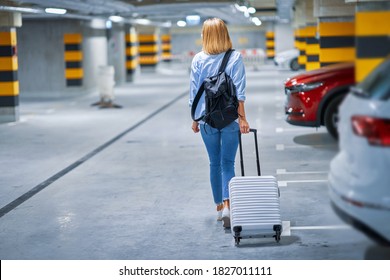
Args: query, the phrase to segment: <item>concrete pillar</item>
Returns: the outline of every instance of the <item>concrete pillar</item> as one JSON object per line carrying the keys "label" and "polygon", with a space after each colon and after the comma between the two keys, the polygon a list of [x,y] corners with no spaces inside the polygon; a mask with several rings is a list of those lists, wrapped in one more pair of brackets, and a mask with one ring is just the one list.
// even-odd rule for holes
{"label": "concrete pillar", "polygon": [[275,55],[275,32],[272,30],[266,32],[266,53],[267,59],[273,59]]}
{"label": "concrete pillar", "polygon": [[19,121],[19,91],[18,68],[17,45],[16,27],[21,27],[21,15],[18,13],[0,13],[0,123]]}
{"label": "concrete pillar", "polygon": [[73,87],[82,86],[83,78],[84,74],[83,67],[83,58],[82,43],[83,37],[81,33],[64,33],[64,46],[65,54],[64,52],[65,66],[65,72],[66,86]]}
{"label": "concrete pillar", "polygon": [[171,35],[169,31],[164,31],[164,34],[161,35],[161,47],[162,53],[161,55],[162,61],[166,62],[170,62],[172,58],[172,54],[171,52],[172,48],[171,41]]}
{"label": "concrete pillar", "polygon": [[126,30],[125,39],[126,51],[125,49],[126,59],[126,79],[129,83],[130,82],[134,81],[134,76],[135,78],[136,71],[139,65],[139,52],[138,37],[136,31],[134,27],[127,27]]}
{"label": "concrete pillar", "polygon": [[390,1],[360,1],[357,4],[355,18],[356,22],[355,26],[356,42],[356,61],[355,73],[356,81],[359,82],[363,80],[368,74],[390,54]]}
{"label": "concrete pillar", "polygon": [[320,65],[324,66],[336,63],[345,62],[350,62],[354,61],[355,53],[355,42],[354,38],[355,34],[354,21],[354,5],[346,4],[344,0],[314,0],[314,16],[318,18],[319,48],[319,53]]}
{"label": "concrete pillar", "polygon": [[314,5],[313,0],[297,0],[295,7],[295,17],[294,25],[296,29],[295,32],[295,44],[298,49],[300,53],[298,60],[301,69],[304,69],[308,71],[316,69],[320,67],[319,58],[319,48],[318,31],[317,20],[314,16]]}
{"label": "concrete pillar", "polygon": [[159,61],[159,39],[158,37],[159,33],[159,29],[155,27],[151,26],[141,26],[137,28],[139,47],[139,62],[141,67],[141,71],[154,71],[156,68]]}
{"label": "concrete pillar", "polygon": [[120,23],[113,23],[111,29],[107,30],[107,34],[108,46],[107,50],[108,52],[108,64],[114,67],[115,74],[114,77],[116,86],[122,84],[126,82],[126,56],[123,55],[126,49],[125,36],[127,28],[124,24]]}

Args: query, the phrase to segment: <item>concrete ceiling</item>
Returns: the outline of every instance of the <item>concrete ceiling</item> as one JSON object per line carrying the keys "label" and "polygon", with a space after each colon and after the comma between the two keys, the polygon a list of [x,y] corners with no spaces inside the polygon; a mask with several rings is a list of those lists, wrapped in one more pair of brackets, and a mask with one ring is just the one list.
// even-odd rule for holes
{"label": "concrete ceiling", "polygon": [[78,16],[82,16],[95,17],[93,16],[107,17],[111,15],[119,15],[129,19],[143,18],[156,22],[174,22],[184,19],[188,15],[196,14],[202,18],[215,17],[219,17],[232,24],[252,24],[249,17],[245,16],[243,12],[238,11],[234,4],[250,6],[256,8],[256,13],[249,16],[254,17],[258,17],[263,21],[279,21],[290,22],[292,19],[292,10],[295,0],[240,0],[236,1],[218,0],[197,0],[193,1],[185,0],[0,0],[0,11],[22,8],[33,8],[40,13],[27,13],[32,17],[43,16],[42,10],[47,7],[64,8],[68,10],[67,17]]}

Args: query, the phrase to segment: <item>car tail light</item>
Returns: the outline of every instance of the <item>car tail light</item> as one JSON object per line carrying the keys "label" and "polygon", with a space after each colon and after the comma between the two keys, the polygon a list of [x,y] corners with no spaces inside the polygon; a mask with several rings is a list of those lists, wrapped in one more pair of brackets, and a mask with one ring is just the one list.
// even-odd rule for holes
{"label": "car tail light", "polygon": [[355,134],[359,136],[367,138],[370,145],[383,146],[390,147],[390,119],[376,118],[368,116],[357,115],[352,117],[352,127]]}

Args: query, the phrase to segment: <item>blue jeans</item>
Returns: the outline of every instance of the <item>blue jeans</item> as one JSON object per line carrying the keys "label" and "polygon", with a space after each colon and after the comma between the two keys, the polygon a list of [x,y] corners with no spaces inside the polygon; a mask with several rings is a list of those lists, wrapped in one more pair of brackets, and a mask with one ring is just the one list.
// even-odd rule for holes
{"label": "blue jeans", "polygon": [[200,131],[208,153],[210,164],[210,180],[214,201],[216,204],[220,204],[224,200],[229,199],[229,192],[228,185],[231,178],[235,176],[235,159],[239,141],[239,127],[238,123],[234,121],[232,123],[220,130],[212,127],[207,124],[200,124]]}

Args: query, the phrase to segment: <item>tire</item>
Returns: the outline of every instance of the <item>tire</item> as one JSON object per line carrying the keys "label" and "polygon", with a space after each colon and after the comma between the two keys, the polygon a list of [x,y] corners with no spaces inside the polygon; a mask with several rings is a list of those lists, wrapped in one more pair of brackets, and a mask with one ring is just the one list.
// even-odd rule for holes
{"label": "tire", "polygon": [[300,68],[300,66],[298,62],[298,58],[293,58],[295,59],[291,60],[290,65],[290,69],[294,71],[298,71]]}
{"label": "tire", "polygon": [[339,95],[332,99],[326,108],[326,110],[324,116],[324,123],[327,129],[329,134],[336,140],[338,140],[338,132],[337,128],[339,119],[338,109],[345,96],[346,95]]}

